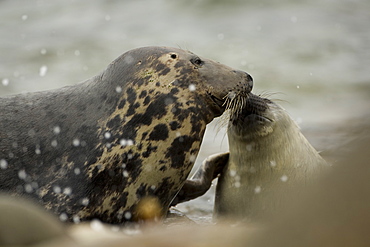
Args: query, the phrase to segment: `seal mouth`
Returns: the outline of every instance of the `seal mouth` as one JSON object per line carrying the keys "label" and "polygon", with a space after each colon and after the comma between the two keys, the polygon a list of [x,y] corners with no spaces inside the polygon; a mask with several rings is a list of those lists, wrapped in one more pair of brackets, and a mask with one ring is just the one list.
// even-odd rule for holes
{"label": "seal mouth", "polygon": [[223,105],[226,105],[226,109],[230,111],[230,122],[234,125],[242,124],[245,125],[246,123],[251,124],[262,124],[260,125],[271,123],[275,121],[268,116],[267,116],[266,112],[269,108],[269,104],[273,102],[269,100],[250,93],[251,94],[245,95],[239,95],[241,94],[236,95],[228,94],[226,99]]}
{"label": "seal mouth", "polygon": [[249,122],[257,122],[264,123],[262,122],[269,123],[275,122],[273,120],[267,117],[257,113],[248,112],[250,113],[246,113],[244,121],[245,120],[249,119]]}
{"label": "seal mouth", "polygon": [[224,105],[224,101],[215,96],[210,94],[210,97],[215,104],[221,108],[225,108]]}
{"label": "seal mouth", "polygon": [[207,94],[210,99],[215,107],[214,106],[213,112],[214,112],[216,116],[220,116],[225,110],[226,109],[224,105],[224,100],[221,99],[212,94],[213,93],[207,92]]}

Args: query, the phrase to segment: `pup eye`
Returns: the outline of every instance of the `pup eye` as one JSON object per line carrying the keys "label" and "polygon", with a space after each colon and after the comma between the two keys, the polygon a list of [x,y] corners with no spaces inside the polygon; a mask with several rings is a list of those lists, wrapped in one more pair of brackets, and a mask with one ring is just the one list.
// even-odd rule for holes
{"label": "pup eye", "polygon": [[196,58],[193,58],[189,61],[193,62],[191,63],[197,66],[201,66],[205,63],[198,57],[194,57]]}

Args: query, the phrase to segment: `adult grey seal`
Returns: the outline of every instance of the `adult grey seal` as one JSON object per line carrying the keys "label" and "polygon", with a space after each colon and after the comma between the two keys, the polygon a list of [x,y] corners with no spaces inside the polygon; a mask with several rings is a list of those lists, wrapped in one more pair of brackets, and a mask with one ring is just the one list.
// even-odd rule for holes
{"label": "adult grey seal", "polygon": [[16,195],[24,195],[35,198],[48,209],[59,215],[61,220],[78,222],[95,218],[107,223],[118,223],[135,220],[135,207],[143,197],[157,197],[165,213],[173,199],[183,185],[193,165],[199,150],[206,126],[213,118],[221,115],[224,111],[223,98],[231,91],[237,91],[244,95],[249,94],[253,83],[250,75],[180,49],[164,47],[146,47],[129,51],[116,59],[99,75],[79,84],[57,90],[12,96],[0,99],[0,190]]}
{"label": "adult grey seal", "polygon": [[215,215],[220,216],[226,216],[232,218],[239,218],[255,219],[267,212],[271,212],[283,199],[283,193],[275,193],[281,189],[288,194],[291,189],[289,185],[296,181],[303,183],[309,181],[321,168],[326,166],[326,162],[310,144],[301,132],[297,124],[293,121],[285,110],[270,100],[250,93],[247,97],[231,94],[227,103],[230,110],[230,117],[228,127],[229,152],[210,156],[202,165],[192,179],[186,182],[173,204],[192,199],[206,192],[211,185],[211,181],[220,174],[216,188],[215,207]]}

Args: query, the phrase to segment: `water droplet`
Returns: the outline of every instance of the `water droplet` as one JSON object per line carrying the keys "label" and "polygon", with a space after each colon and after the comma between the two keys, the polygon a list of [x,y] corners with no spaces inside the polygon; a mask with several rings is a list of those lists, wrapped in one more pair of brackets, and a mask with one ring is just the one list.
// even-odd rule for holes
{"label": "water droplet", "polygon": [[195,162],[196,158],[196,155],[190,155],[189,160],[191,162]]}
{"label": "water droplet", "polygon": [[46,65],[44,65],[40,67],[39,71],[39,75],[42,77],[44,77],[46,74],[48,69]]}
{"label": "water droplet", "polygon": [[130,220],[132,216],[131,212],[127,211],[129,212],[125,212],[124,215],[124,216],[126,220]]}
{"label": "water droplet", "polygon": [[53,147],[56,147],[58,144],[57,140],[53,140],[51,143],[52,148]]}
{"label": "water droplet", "polygon": [[196,90],[196,86],[194,84],[190,84],[188,88],[190,92],[191,91],[195,91]]}
{"label": "water droplet", "polygon": [[28,15],[24,14],[25,15],[22,15],[21,19],[24,21],[28,19]]}
{"label": "water droplet", "polygon": [[234,186],[237,188],[239,188],[241,185],[242,184],[238,181],[234,183]]}
{"label": "water droplet", "polygon": [[173,103],[174,102],[172,98],[169,97],[165,99],[165,105],[169,105]]}
{"label": "water droplet", "polygon": [[296,86],[298,90],[300,87],[299,85]]}
{"label": "water droplet", "polygon": [[4,86],[8,86],[9,84],[9,79],[8,78],[4,78],[3,80],[2,78],[2,85]]}
{"label": "water droplet", "polygon": [[82,205],[87,206],[89,203],[89,199],[85,197],[85,198],[82,199],[81,202]]}
{"label": "water droplet", "polygon": [[272,160],[270,162],[270,166],[272,167],[276,167],[276,161]]}
{"label": "water droplet", "polygon": [[44,55],[47,53],[47,50],[43,48],[43,49],[40,50],[40,52],[43,56]]}
{"label": "water droplet", "polygon": [[25,180],[27,178],[27,174],[24,169],[20,170],[18,172],[18,177],[23,180]]}
{"label": "water droplet", "polygon": [[256,194],[259,194],[261,191],[261,187],[260,186],[256,186],[254,190],[255,195]]}
{"label": "water droplet", "polygon": [[115,89],[117,93],[121,93],[122,91],[122,87],[121,86],[117,86],[116,89]]}
{"label": "water droplet", "polygon": [[65,221],[69,218],[68,217],[66,213],[61,213],[59,217],[60,220],[64,222]]}
{"label": "water droplet", "polygon": [[53,133],[56,135],[60,133],[61,129],[59,126],[55,126],[53,129]]}
{"label": "water droplet", "polygon": [[109,132],[105,132],[104,134],[104,138],[107,139],[109,139],[111,137],[111,133]]}
{"label": "water droplet", "polygon": [[57,194],[60,194],[61,192],[62,191],[60,186],[53,186],[53,192]]}
{"label": "water droplet", "polygon": [[131,146],[134,145],[134,141],[130,139],[128,139],[127,142],[127,146]]}
{"label": "water droplet", "polygon": [[30,129],[28,132],[28,134],[30,137],[34,137],[36,134],[36,133],[34,129]]}
{"label": "water droplet", "polygon": [[130,55],[125,55],[123,59],[125,63],[130,64],[132,64],[134,62],[134,58]]}
{"label": "water droplet", "polygon": [[283,182],[286,182],[288,180],[288,176],[284,175],[279,179]]}
{"label": "water droplet", "polygon": [[74,171],[75,175],[79,175],[81,171],[80,172],[80,168],[75,168]]}
{"label": "water droplet", "polygon": [[64,187],[63,194],[67,195],[71,195],[72,193],[72,189],[70,187],[66,187],[65,189]]}
{"label": "water droplet", "polygon": [[224,38],[224,34],[223,33],[219,33],[217,36],[217,37],[219,40],[223,40]]}
{"label": "water droplet", "polygon": [[126,179],[127,178],[129,177],[129,173],[125,170],[123,171],[123,175]]}
{"label": "water droplet", "polygon": [[36,147],[35,152],[36,154],[40,155],[41,153],[41,151],[39,147]]}
{"label": "water droplet", "polygon": [[38,189],[38,183],[34,181],[30,183],[32,184],[31,185],[33,189]]}
{"label": "water droplet", "polygon": [[73,140],[73,146],[77,147],[78,146],[80,145],[80,140],[76,138],[76,139]]}
{"label": "water droplet", "polygon": [[90,225],[91,229],[98,232],[104,230],[104,227],[101,221],[96,219],[93,219],[90,223]]}
{"label": "water droplet", "polygon": [[27,193],[32,193],[33,192],[33,188],[31,184],[27,184],[23,187],[26,187],[24,188]]}
{"label": "water droplet", "polygon": [[0,162],[0,168],[3,169],[7,169],[8,165],[8,163],[5,159],[1,159]]}
{"label": "water droplet", "polygon": [[127,140],[125,139],[121,139],[120,142],[121,147],[122,146],[126,146],[127,144]]}
{"label": "water droplet", "polygon": [[72,219],[75,224],[79,224],[81,221],[79,216],[78,215],[74,215],[72,218]]}
{"label": "water droplet", "polygon": [[234,177],[237,173],[236,170],[230,170],[229,172],[230,176]]}

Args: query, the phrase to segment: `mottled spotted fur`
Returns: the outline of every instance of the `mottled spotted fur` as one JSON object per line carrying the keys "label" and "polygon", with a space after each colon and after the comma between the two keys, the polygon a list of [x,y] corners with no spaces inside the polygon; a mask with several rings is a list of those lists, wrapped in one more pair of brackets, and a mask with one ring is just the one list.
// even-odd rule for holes
{"label": "mottled spotted fur", "polygon": [[0,99],[1,120],[0,125],[0,158],[2,166],[0,172],[0,189],[12,194],[33,197],[48,209],[59,215],[61,219],[77,222],[97,218],[108,223],[119,223],[135,219],[135,207],[140,199],[147,196],[154,196],[158,198],[165,212],[174,197],[183,185],[193,165],[199,150],[206,126],[213,118],[221,115],[224,109],[222,99],[231,91],[243,86],[248,94],[252,87],[252,79],[247,73],[235,70],[207,59],[201,59],[193,53],[179,49],[162,47],[147,47],[129,51],[113,61],[103,73],[83,83],[57,90],[12,96]]}

